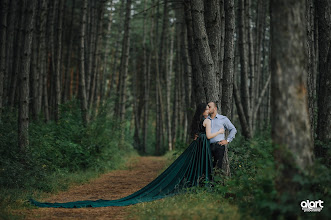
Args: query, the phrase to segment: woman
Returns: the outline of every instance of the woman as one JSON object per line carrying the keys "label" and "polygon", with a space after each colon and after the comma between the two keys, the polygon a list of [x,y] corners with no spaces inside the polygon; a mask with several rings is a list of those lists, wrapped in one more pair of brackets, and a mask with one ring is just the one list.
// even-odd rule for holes
{"label": "woman", "polygon": [[30,199],[30,202],[35,205],[41,207],[72,208],[91,207],[124,206],[144,202],[151,201],[180,193],[183,188],[200,185],[203,179],[207,186],[211,176],[212,166],[209,139],[214,137],[219,134],[224,133],[224,129],[221,129],[217,132],[211,134],[211,121],[207,118],[209,113],[208,105],[205,103],[201,103],[197,107],[192,123],[191,130],[191,134],[198,136],[181,155],[162,173],[153,181],[138,191],[121,199],[113,200],[101,200],[91,201],[91,200],[62,203],[43,203]]}

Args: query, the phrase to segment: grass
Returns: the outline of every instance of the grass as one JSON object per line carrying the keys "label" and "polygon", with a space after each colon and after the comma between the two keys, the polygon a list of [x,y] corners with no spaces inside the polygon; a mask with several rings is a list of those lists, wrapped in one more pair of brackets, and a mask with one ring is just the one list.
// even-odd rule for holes
{"label": "grass", "polygon": [[184,194],[180,194],[175,196],[151,202],[145,203],[141,203],[133,206],[129,209],[130,213],[128,217],[130,219],[209,219],[235,219],[240,219],[241,215],[239,211],[237,206],[232,204],[225,200],[220,197],[215,197],[214,193],[201,189],[195,188]]}

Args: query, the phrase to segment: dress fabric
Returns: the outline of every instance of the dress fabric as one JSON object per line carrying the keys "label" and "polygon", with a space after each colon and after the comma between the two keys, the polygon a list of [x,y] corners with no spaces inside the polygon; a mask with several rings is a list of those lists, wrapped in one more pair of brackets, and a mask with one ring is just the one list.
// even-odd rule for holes
{"label": "dress fabric", "polygon": [[183,189],[195,186],[200,186],[202,185],[208,187],[211,179],[212,165],[212,161],[209,141],[206,136],[205,127],[202,126],[202,120],[199,127],[199,135],[197,139],[193,141],[183,153],[163,172],[154,180],[141,189],[132,194],[122,198],[114,200],[96,200],[94,201],[90,200],[61,203],[53,203],[39,202],[32,199],[28,200],[34,205],[40,207],[69,208],[98,207],[117,206],[125,206],[143,202],[151,201],[175,195],[184,191]]}

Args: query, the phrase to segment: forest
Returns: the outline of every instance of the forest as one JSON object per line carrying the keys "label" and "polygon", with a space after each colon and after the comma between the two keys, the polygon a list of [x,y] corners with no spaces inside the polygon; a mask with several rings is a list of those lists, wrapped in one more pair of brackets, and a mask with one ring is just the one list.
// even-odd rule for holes
{"label": "forest", "polygon": [[[195,187],[185,195],[130,207],[126,212],[138,219],[162,218],[167,219],[239,219],[243,218],[274,219],[326,219],[331,213],[331,45],[331,0],[98,0],[0,0],[0,219],[32,218],[31,213],[21,210],[36,210],[27,201],[30,197],[45,198],[123,167],[130,161],[144,161],[147,157],[163,158],[165,167],[175,160],[193,140],[190,132],[192,119],[198,103],[217,102],[219,114],[227,116],[238,130],[234,141],[226,146],[222,167],[212,192]],[[300,205],[305,200],[325,202],[321,212],[305,213]]]}

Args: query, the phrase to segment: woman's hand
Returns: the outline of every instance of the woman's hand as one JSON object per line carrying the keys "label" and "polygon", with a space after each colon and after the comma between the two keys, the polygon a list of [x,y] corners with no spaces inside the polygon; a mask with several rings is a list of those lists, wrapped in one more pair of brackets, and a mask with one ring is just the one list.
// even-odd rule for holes
{"label": "woman's hand", "polygon": [[226,133],[225,132],[224,128],[222,128],[217,132],[220,134]]}

